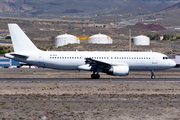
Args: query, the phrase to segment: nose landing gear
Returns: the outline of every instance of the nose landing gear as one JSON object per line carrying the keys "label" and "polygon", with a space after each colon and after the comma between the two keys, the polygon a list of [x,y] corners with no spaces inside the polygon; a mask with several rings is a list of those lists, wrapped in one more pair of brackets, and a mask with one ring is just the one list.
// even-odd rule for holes
{"label": "nose landing gear", "polygon": [[154,70],[152,70],[151,73],[151,79],[155,79]]}

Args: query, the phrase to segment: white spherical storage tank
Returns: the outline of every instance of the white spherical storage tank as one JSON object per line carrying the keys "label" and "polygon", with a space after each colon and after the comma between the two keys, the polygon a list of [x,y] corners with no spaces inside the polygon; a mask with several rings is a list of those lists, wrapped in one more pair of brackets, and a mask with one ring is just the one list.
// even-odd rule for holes
{"label": "white spherical storage tank", "polygon": [[113,42],[113,41],[109,36],[102,34],[99,33],[99,34],[94,35],[89,38],[88,43],[97,44],[112,44]]}
{"label": "white spherical storage tank", "polygon": [[55,47],[58,48],[59,46],[63,46],[69,44],[69,43],[72,44],[76,43],[80,44],[80,40],[76,38],[77,37],[69,34],[62,34],[64,35],[60,35],[55,38]]}
{"label": "white spherical storage tank", "polygon": [[150,39],[146,36],[142,35],[138,35],[140,36],[134,37],[134,45],[150,45]]}

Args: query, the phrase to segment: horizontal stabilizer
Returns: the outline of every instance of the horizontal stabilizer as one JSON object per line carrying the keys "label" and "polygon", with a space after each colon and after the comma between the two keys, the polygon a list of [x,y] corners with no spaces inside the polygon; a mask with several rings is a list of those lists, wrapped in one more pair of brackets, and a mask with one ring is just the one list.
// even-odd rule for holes
{"label": "horizontal stabilizer", "polygon": [[12,52],[9,54],[13,56],[24,57],[30,57],[26,55],[13,52]]}

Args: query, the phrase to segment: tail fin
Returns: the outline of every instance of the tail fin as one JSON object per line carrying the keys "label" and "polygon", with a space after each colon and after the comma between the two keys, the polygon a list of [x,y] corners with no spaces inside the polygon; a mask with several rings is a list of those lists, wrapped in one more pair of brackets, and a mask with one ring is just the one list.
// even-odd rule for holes
{"label": "tail fin", "polygon": [[31,41],[27,36],[21,29],[17,24],[8,24],[9,29],[13,45],[14,49],[14,51],[18,53],[26,51],[37,51],[39,50]]}

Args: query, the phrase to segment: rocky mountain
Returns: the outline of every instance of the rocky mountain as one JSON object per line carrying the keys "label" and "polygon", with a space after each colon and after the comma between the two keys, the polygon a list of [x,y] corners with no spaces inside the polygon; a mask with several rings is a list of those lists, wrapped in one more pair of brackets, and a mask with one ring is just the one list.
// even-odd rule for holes
{"label": "rocky mountain", "polygon": [[124,8],[122,9],[117,10],[119,11],[113,12],[116,13],[122,13],[120,14],[129,13],[144,13],[151,12],[152,11],[152,7],[145,2],[138,0],[139,1],[135,1],[130,4]]}
{"label": "rocky mountain", "polygon": [[24,12],[26,10],[31,10],[34,8],[30,6],[26,6],[25,3],[31,0],[0,0],[0,4],[1,2],[0,6],[0,10],[1,14],[3,12]]}
{"label": "rocky mountain", "polygon": [[158,20],[154,22],[160,24],[163,26],[169,27],[172,26],[179,26],[180,24],[180,20],[179,22],[180,16],[180,2],[167,8],[163,9],[159,11],[154,12],[150,14],[147,14],[143,16],[141,16],[141,19],[155,19]]}
{"label": "rocky mountain", "polygon": [[1,4],[0,5],[0,12],[3,13],[14,13],[16,12],[30,14],[34,15],[45,14],[54,14],[71,13],[103,13],[101,12],[108,10],[106,9],[111,9],[115,7],[118,4],[123,3],[123,0],[101,0],[0,0]]}
{"label": "rocky mountain", "polygon": [[159,11],[167,8],[171,6],[172,3],[166,1],[165,3],[165,0],[161,2],[152,2],[145,0],[138,0],[134,1],[127,5],[126,7],[122,8],[119,9],[111,13],[120,14],[118,13],[122,14],[129,13],[133,14],[148,13],[158,12]]}
{"label": "rocky mountain", "polygon": [[[167,5],[166,3],[162,3],[153,8],[150,3],[153,1],[154,4],[154,0],[104,0],[0,0],[0,16],[19,16],[30,17],[51,16],[65,16],[70,14],[72,15],[76,15],[76,14],[80,15],[101,14],[107,14],[111,13],[115,14],[134,13],[148,13],[153,11],[154,10],[159,11],[157,10],[164,9]],[[165,0],[156,0],[156,2],[163,1]]]}
{"label": "rocky mountain", "polygon": [[153,7],[152,11],[156,12],[167,8],[171,6],[168,4],[166,3],[168,2],[162,2]]}
{"label": "rocky mountain", "polygon": [[178,9],[179,11],[180,7],[180,2],[176,4],[165,9],[163,10],[166,11],[173,10],[177,10]]}

